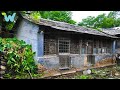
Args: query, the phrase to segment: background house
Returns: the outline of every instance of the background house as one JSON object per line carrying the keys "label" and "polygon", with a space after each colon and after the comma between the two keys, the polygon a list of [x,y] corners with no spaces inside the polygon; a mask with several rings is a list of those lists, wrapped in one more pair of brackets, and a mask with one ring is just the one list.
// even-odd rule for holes
{"label": "background house", "polygon": [[104,59],[108,57],[112,57],[113,53],[113,52],[115,49],[115,44],[114,42],[117,37],[107,34],[88,28],[72,25],[67,23],[50,20],[44,19],[41,18],[39,22],[37,22],[25,16],[21,16],[17,21],[16,26],[17,24],[16,31],[16,37],[21,40],[23,40],[27,43],[32,45],[32,49],[36,52],[35,59],[36,63],[40,63],[44,65],[46,67],[50,69],[61,69],[74,68],[78,68],[89,65],[90,64],[94,64],[98,61]]}

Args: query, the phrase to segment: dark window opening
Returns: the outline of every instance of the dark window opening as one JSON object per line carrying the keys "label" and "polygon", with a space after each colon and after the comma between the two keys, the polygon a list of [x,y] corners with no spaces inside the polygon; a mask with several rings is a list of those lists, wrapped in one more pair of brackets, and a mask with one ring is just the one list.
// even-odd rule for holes
{"label": "dark window opening", "polygon": [[107,45],[106,41],[103,41],[103,44],[102,53],[107,53],[107,52],[106,43]]}
{"label": "dark window opening", "polygon": [[56,54],[56,43],[55,39],[45,39],[44,42],[44,55],[52,54]]}
{"label": "dark window opening", "polygon": [[70,53],[70,40],[62,38],[58,40],[59,46],[58,48],[59,50],[58,49],[59,53]]}
{"label": "dark window opening", "polygon": [[89,55],[88,54],[87,59],[88,64],[95,64],[95,56],[93,55]]}
{"label": "dark window opening", "polygon": [[82,45],[81,50],[81,54],[86,54],[86,44],[85,40],[82,40]]}
{"label": "dark window opening", "polygon": [[102,53],[102,44],[101,39],[98,43],[99,47],[98,48],[98,54],[101,53]]}
{"label": "dark window opening", "polygon": [[97,41],[95,39],[93,47],[93,53],[96,54],[98,53],[97,45]]}
{"label": "dark window opening", "polygon": [[93,41],[89,40],[87,43],[87,54],[93,54]]}
{"label": "dark window opening", "polygon": [[49,54],[49,50],[48,41],[46,38],[44,41],[44,55],[45,55]]}

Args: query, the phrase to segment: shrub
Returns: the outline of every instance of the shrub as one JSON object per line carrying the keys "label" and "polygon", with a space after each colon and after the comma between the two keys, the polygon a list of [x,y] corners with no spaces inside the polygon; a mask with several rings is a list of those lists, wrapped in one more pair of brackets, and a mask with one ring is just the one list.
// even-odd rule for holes
{"label": "shrub", "polygon": [[7,62],[7,73],[9,73],[11,75],[18,75],[24,73],[36,73],[37,66],[35,64],[34,60],[34,56],[35,52],[32,52],[31,45],[26,44],[22,39],[21,41],[16,39],[17,38],[0,38],[0,51],[5,53],[4,57]]}

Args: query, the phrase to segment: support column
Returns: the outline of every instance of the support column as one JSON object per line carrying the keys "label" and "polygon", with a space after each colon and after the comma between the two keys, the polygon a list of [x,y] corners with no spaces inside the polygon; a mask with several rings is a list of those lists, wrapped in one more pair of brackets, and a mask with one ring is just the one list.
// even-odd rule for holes
{"label": "support column", "polygon": [[42,31],[41,30],[38,34],[38,46],[37,53],[37,57],[42,57],[44,54],[44,32]]}
{"label": "support column", "polygon": [[43,65],[45,64],[44,61],[43,57],[44,53],[44,33],[45,32],[42,31],[38,32],[38,39],[37,50],[37,54],[36,52],[37,56],[37,60],[38,62],[36,63],[39,63]]}
{"label": "support column", "polygon": [[116,40],[113,41],[112,49],[112,53],[115,53],[115,50],[116,46],[115,48],[116,44]]}

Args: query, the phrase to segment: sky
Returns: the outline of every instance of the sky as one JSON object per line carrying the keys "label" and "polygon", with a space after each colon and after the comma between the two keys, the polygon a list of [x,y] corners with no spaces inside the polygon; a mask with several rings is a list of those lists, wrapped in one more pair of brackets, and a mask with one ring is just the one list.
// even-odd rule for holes
{"label": "sky", "polygon": [[89,16],[97,16],[97,15],[105,13],[107,16],[110,11],[72,11],[72,19],[78,23],[79,22],[83,20],[81,19],[87,18]]}

